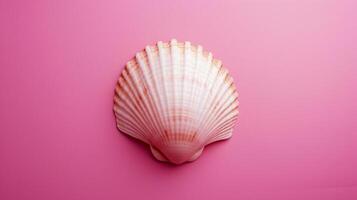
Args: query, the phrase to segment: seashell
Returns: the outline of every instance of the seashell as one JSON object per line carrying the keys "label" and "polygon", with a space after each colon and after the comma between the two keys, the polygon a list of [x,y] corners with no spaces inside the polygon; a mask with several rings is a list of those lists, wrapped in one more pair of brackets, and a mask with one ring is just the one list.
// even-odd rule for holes
{"label": "seashell", "polygon": [[202,46],[194,46],[188,42],[180,43],[173,39],[168,43],[158,42],[157,45],[148,46],[142,51],[137,53],[135,57],[129,61],[120,76],[115,90],[114,103],[114,110],[117,126],[119,130],[150,145],[153,156],[160,161],[167,161],[175,164],[179,164],[197,159],[202,152],[205,146],[213,142],[230,138],[232,134],[232,130],[238,115],[238,96],[232,78],[219,60],[213,58],[211,53],[202,50]]}

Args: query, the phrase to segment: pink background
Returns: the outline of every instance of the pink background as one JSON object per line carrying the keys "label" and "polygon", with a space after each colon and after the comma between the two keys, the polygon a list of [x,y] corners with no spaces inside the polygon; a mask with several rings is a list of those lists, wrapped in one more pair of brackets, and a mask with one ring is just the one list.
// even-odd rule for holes
{"label": "pink background", "polygon": [[[340,200],[357,198],[357,26],[356,1],[303,0],[187,1],[73,1],[7,1],[1,0],[0,5],[0,179],[0,199],[8,200],[19,199],[50,200],[57,199],[219,199],[336,199]],[[177,167],[155,161],[146,146],[118,133],[112,111],[112,102],[114,86],[123,66],[138,50],[159,40],[167,41],[172,38],[203,45],[204,49],[211,51],[231,72],[236,81],[240,96],[240,117],[231,140],[210,145],[196,162]]]}

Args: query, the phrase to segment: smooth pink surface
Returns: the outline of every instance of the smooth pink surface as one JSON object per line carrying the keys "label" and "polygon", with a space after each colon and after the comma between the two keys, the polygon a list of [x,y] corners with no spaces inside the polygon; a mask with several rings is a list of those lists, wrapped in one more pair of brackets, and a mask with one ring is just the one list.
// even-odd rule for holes
{"label": "smooth pink surface", "polygon": [[[303,0],[203,1],[83,1],[0,1],[0,32],[0,199],[34,199],[38,200],[59,199],[240,199],[357,199],[357,26],[356,1]],[[231,140],[210,145],[196,162],[176,167],[158,162],[151,156],[149,148],[117,132],[112,109],[114,85],[124,64],[140,49],[159,40],[167,41],[172,38],[202,45],[222,61],[235,78],[240,95],[240,117]]]}

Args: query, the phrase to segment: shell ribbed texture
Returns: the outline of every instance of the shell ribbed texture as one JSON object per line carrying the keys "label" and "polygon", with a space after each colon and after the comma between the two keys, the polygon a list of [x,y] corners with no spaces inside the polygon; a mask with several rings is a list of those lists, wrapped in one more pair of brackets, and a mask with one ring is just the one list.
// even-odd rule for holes
{"label": "shell ribbed texture", "polygon": [[167,161],[177,164],[194,160],[200,155],[205,145],[216,141],[231,138],[232,130],[238,115],[238,96],[232,78],[219,60],[213,59],[211,53],[203,51],[201,46],[194,46],[189,42],[179,43],[174,39],[169,43],[158,42],[157,45],[148,46],[129,61],[120,76],[115,90],[114,103],[114,111],[118,129],[123,132],[150,145],[153,155],[161,161]]}

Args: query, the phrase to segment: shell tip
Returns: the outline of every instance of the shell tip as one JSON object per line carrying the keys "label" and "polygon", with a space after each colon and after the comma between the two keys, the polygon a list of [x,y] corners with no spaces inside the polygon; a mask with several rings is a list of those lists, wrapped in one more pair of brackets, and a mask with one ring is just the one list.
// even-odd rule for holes
{"label": "shell tip", "polygon": [[172,45],[176,45],[177,44],[177,40],[173,38],[172,40],[171,38],[171,43]]}
{"label": "shell tip", "polygon": [[199,52],[202,52],[202,48],[203,49],[201,45],[198,45],[197,48]]}
{"label": "shell tip", "polygon": [[138,59],[140,56],[140,52],[137,52],[135,55],[136,58]]}

